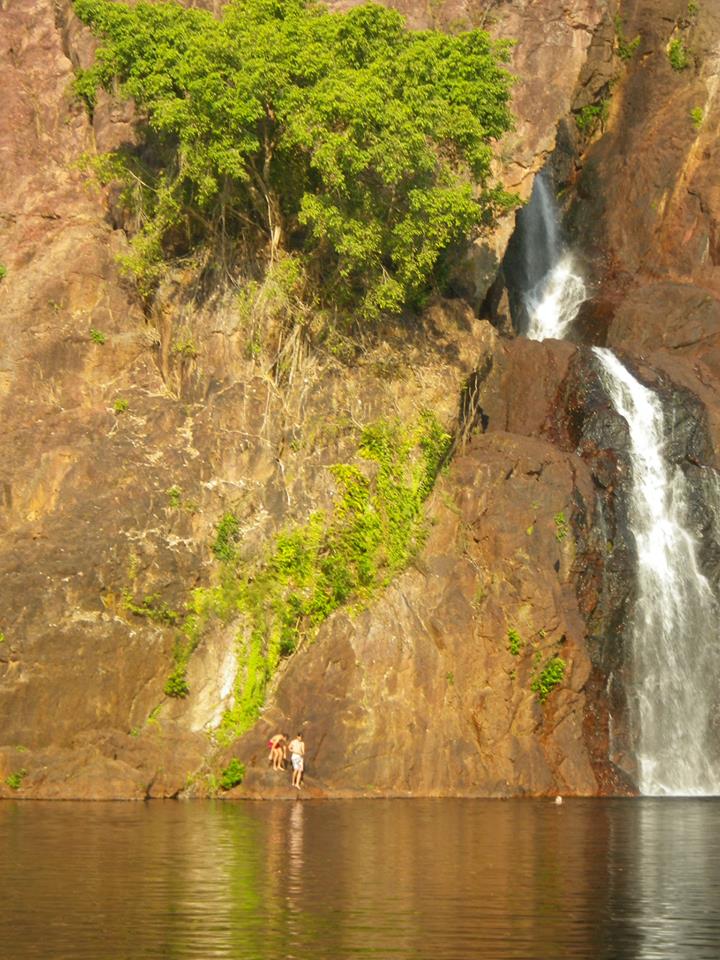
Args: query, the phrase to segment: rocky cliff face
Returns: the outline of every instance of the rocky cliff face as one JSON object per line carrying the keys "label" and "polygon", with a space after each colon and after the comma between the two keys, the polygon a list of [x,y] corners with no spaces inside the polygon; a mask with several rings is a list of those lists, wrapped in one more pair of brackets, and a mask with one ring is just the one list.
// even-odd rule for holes
{"label": "rocky cliff face", "polygon": [[[115,258],[127,242],[108,196],[89,188],[76,163],[83,152],[107,149],[132,136],[132,116],[125,105],[104,101],[90,121],[68,93],[74,65],[88,62],[93,47],[65,1],[28,0],[17,8],[0,4],[0,69],[8,104],[0,121],[0,261],[8,271],[0,286],[0,777],[23,770],[20,797],[134,797],[175,795],[237,755],[248,765],[240,795],[286,794],[286,783],[266,773],[265,740],[278,724],[307,731],[309,788],[322,793],[484,794],[621,792],[631,789],[614,761],[632,773],[632,760],[609,741],[608,714],[622,715],[623,650],[613,640],[632,597],[622,503],[622,428],[609,415],[584,348],[560,343],[534,344],[501,336],[477,310],[500,320],[502,282],[486,300],[514,225],[513,217],[469,253],[456,278],[458,300],[435,303],[416,324],[390,324],[365,344],[287,342],[273,325],[249,326],[234,296],[205,297],[177,274],[147,315],[119,273]],[[424,12],[405,9],[413,25],[479,24],[518,40],[515,51],[517,129],[502,147],[504,183],[527,198],[534,174],[549,158],[568,183],[572,224],[598,282],[582,328],[647,364],[648,375],[701,400],[713,440],[717,430],[714,353],[719,319],[715,248],[719,198],[713,176],[717,67],[710,48],[717,15],[703,8],[692,25],[672,27],[682,4],[623,4],[624,34],[643,38],[631,62],[618,59],[610,9],[601,0],[498,2],[479,6],[448,3]],[[382,416],[412,420],[420,408],[430,408],[457,437],[456,454],[428,503],[430,534],[418,560],[365,610],[337,613],[280,669],[261,722],[236,745],[218,753],[206,735],[232,701],[234,623],[211,625],[188,665],[189,698],[172,701],[163,694],[181,614],[193,588],[213,583],[218,569],[209,547],[217,520],[229,509],[240,519],[242,551],[251,559],[278,529],[328,505],[335,491],[328,466],[354,457],[358,427]],[[604,96],[613,88],[605,131],[583,141],[568,115]],[[662,45],[678,30],[694,56],[690,68],[674,72]],[[557,658],[566,665],[561,683],[542,700],[540,675]],[[699,131],[688,114],[697,104],[704,110]]]}
{"label": "rocky cliff face", "polygon": [[[597,298],[613,305],[606,342],[615,349],[646,355],[656,365],[668,364],[682,378],[697,360],[711,364],[718,319],[718,188],[715,174],[717,142],[719,64],[717,46],[720,14],[714,6],[665,0],[659,3],[628,2],[622,6],[623,34],[637,39],[637,47],[607,99],[607,130],[581,157],[571,217],[576,237],[591,259],[599,286]],[[693,391],[703,391],[702,377],[694,377]]]}

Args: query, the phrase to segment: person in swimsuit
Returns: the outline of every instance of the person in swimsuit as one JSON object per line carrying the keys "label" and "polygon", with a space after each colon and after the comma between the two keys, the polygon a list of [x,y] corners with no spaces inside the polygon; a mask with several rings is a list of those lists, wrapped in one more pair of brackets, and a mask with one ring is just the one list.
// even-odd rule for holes
{"label": "person in swimsuit", "polygon": [[298,733],[289,744],[289,748],[293,772],[292,775],[292,786],[299,789],[303,778],[305,746],[303,739],[302,733]]}
{"label": "person in swimsuit", "polygon": [[269,744],[270,749],[269,756],[269,760],[273,770],[279,770],[284,769],[285,761],[285,753],[287,741],[287,735],[283,733],[277,733],[270,739]]}

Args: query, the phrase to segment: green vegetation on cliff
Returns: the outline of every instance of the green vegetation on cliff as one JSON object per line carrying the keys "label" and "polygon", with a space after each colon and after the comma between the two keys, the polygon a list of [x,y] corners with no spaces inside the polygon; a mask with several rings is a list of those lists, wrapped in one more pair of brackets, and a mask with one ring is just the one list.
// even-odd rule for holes
{"label": "green vegetation on cliff", "polygon": [[512,656],[518,656],[523,649],[524,643],[518,631],[514,628],[510,628],[507,633],[508,641],[508,649]]}
{"label": "green vegetation on cliff", "polygon": [[609,111],[609,101],[606,97],[596,103],[587,105],[580,109],[575,116],[576,124],[578,129],[581,134],[589,136],[593,134],[598,127],[602,128],[607,119]]}
{"label": "green vegetation on cliff", "polygon": [[18,790],[22,787],[22,782],[26,775],[26,769],[22,769],[11,773],[5,778],[5,782],[8,787],[13,790]]}
{"label": "green vegetation on cliff", "polygon": [[[565,640],[564,636],[554,643],[546,643],[546,629],[539,630],[533,639],[526,643],[516,628],[512,627],[507,630],[507,651],[515,658],[521,658],[526,662],[530,676],[530,689],[536,696],[540,704],[544,704],[550,694],[564,679],[566,668],[566,662],[554,653],[547,656],[548,649],[555,648]],[[518,670],[513,667],[506,672],[513,681],[517,678]]]}
{"label": "green vegetation on cliff", "polygon": [[624,61],[632,59],[640,44],[642,36],[638,35],[631,40],[628,40],[625,35],[623,22],[621,17],[618,13],[614,19],[617,55]]}
{"label": "green vegetation on cliff", "polygon": [[570,527],[563,511],[559,511],[553,518],[555,529],[555,537],[558,542],[564,541],[567,537],[570,531]]}
{"label": "green vegetation on cliff", "polygon": [[446,254],[516,201],[491,182],[492,145],[512,124],[508,106],[511,78],[503,66],[509,48],[479,29],[450,36],[434,31],[408,31],[400,14],[371,3],[340,14],[310,0],[230,0],[219,17],[174,3],[126,5],[105,0],[75,0],[77,15],[103,39],[94,65],[78,75],[76,89],[91,107],[100,86],[135,100],[143,136],[140,148],[95,159],[99,178],[124,183],[124,201],[136,216],[132,251],[125,261],[145,294],[151,294],[168,260],[204,250],[207,263],[232,275],[254,263],[257,276],[285,250],[299,255],[313,297],[369,319],[421,303],[429,288],[441,281]]}
{"label": "green vegetation on cliff", "polygon": [[241,619],[236,644],[237,663],[234,706],[225,716],[219,736],[229,741],[252,726],[264,702],[267,685],[282,659],[292,654],[302,641],[313,637],[320,624],[341,605],[366,603],[409,563],[421,544],[425,533],[422,508],[448,452],[450,439],[433,416],[425,412],[411,428],[386,419],[365,427],[360,437],[358,453],[365,465],[339,464],[330,468],[337,487],[337,496],[330,511],[317,511],[305,522],[280,531],[259,559],[248,563],[237,558],[238,523],[231,513],[223,515],[212,550],[223,563],[218,585],[194,591],[191,611],[183,625],[183,637],[176,649],[176,667],[166,686],[167,695],[184,696],[188,691],[185,675],[189,659],[208,621],[215,616],[225,621]]}
{"label": "green vegetation on cliff", "polygon": [[688,68],[690,66],[691,60],[684,43],[683,39],[679,37],[675,37],[670,42],[667,49],[667,54],[671,67],[678,72]]}
{"label": "green vegetation on cliff", "polygon": [[242,783],[245,775],[245,765],[236,758],[233,758],[223,770],[219,782],[219,787],[224,790],[229,790]]}
{"label": "green vegetation on cliff", "polygon": [[540,672],[531,682],[531,690],[536,693],[540,703],[544,703],[553,689],[561,683],[565,675],[566,665],[565,661],[559,657],[553,657],[549,659]]}

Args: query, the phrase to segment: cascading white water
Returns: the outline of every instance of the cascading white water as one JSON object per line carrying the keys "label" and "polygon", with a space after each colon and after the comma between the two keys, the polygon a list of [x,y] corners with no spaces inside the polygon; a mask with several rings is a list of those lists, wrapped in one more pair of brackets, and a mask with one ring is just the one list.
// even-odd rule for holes
{"label": "cascading white water", "polygon": [[541,283],[528,293],[525,298],[529,319],[527,337],[534,340],[563,339],[567,333],[581,305],[586,298],[586,289],[583,279],[576,273],[572,258],[569,254],[564,254]]}
{"label": "cascading white water", "polygon": [[528,316],[527,338],[532,340],[561,339],[567,334],[581,304],[586,298],[586,287],[574,263],[572,255],[564,246],[555,201],[544,175],[540,174],[535,179],[530,202],[523,212],[522,220],[524,261],[526,284],[523,300]]}
{"label": "cascading white water", "polygon": [[[637,739],[640,792],[653,795],[703,795],[720,793],[720,763],[713,724],[718,721],[719,683],[709,680],[717,675],[715,642],[720,613],[712,589],[699,568],[697,542],[688,529],[688,483],[679,467],[668,467],[664,454],[664,420],[661,402],[653,392],[639,383],[610,350],[594,348],[602,369],[606,390],[618,413],[627,421],[631,441],[632,485],[630,521],[638,552],[638,595],[632,631],[631,652],[634,689],[628,691]],[[565,337],[581,305],[586,298],[586,288],[569,251],[564,248],[553,194],[541,174],[536,178],[531,199],[522,219],[525,278],[523,297],[529,320],[526,336],[534,340]]]}
{"label": "cascading white water", "polygon": [[633,684],[630,700],[638,736],[637,752],[640,791],[652,795],[714,795],[720,787],[720,770],[715,768],[709,743],[714,705],[710,679],[717,672],[715,638],[719,615],[713,591],[699,568],[697,542],[688,529],[688,483],[680,467],[668,467],[663,454],[665,430],[663,412],[658,396],[638,382],[609,349],[593,348],[601,364],[604,383],[614,407],[628,424],[633,481],[629,515],[638,555],[638,594],[632,630],[632,662]]}

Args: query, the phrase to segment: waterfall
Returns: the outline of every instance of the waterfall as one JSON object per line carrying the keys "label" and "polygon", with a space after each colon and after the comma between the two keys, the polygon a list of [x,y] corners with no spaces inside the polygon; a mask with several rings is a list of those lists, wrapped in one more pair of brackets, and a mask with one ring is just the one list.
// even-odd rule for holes
{"label": "waterfall", "polygon": [[541,173],[535,179],[530,201],[519,217],[523,241],[524,291],[522,297],[528,320],[526,336],[532,340],[561,339],[567,334],[581,304],[586,298],[585,284],[578,272],[571,254],[564,246],[556,203],[545,174]]}
{"label": "waterfall", "polygon": [[[720,681],[718,677],[716,636],[720,613],[714,592],[699,567],[698,543],[689,528],[689,484],[681,469],[668,463],[665,456],[665,426],[662,405],[655,393],[638,382],[610,350],[595,347],[605,389],[618,414],[625,419],[629,430],[632,485],[629,519],[637,550],[637,601],[631,628],[630,661],[633,687],[628,692],[632,725],[637,738],[638,786],[643,795],[704,795],[720,793],[720,760],[717,728],[720,724]],[[582,302],[586,299],[586,287],[564,242],[552,192],[542,174],[536,177],[530,202],[519,218],[522,259],[520,299],[527,313],[527,337],[531,339],[563,338],[568,332]],[[709,497],[720,505],[720,484],[713,476],[718,494]],[[714,511],[720,519],[720,506]]]}
{"label": "waterfall", "polygon": [[717,793],[720,787],[720,772],[713,763],[714,750],[711,745],[714,704],[712,679],[717,673],[716,632],[719,614],[713,591],[698,565],[698,544],[688,528],[689,485],[680,467],[670,467],[664,459],[665,429],[662,407],[656,394],[639,383],[608,349],[592,348],[601,363],[603,380],[612,404],[628,425],[633,478],[629,517],[637,549],[638,594],[632,629],[632,664],[633,688],[629,692],[634,724],[638,736],[637,753],[640,792],[652,795],[700,795]]}
{"label": "waterfall", "polygon": [[557,208],[551,188],[548,184],[546,172],[542,171],[535,178],[529,203],[519,214],[519,220],[523,236],[523,254],[526,285],[528,289],[534,287],[548,275],[561,256],[563,248]]}

